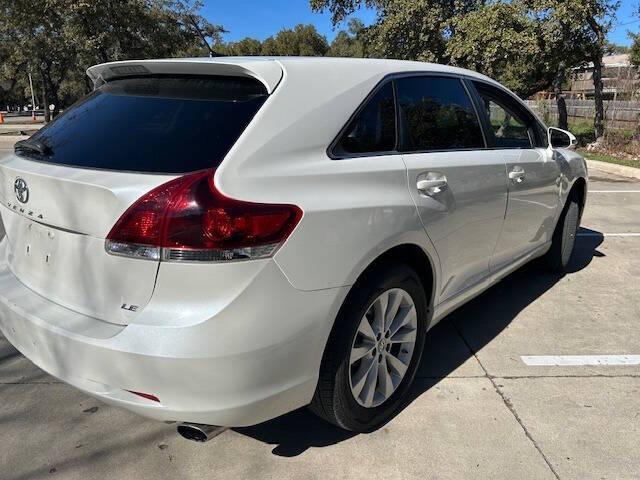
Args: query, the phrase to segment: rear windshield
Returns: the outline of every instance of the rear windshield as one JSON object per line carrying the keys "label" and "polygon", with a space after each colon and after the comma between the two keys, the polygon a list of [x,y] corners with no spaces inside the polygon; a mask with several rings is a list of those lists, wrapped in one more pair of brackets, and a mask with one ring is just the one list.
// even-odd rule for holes
{"label": "rear windshield", "polygon": [[79,167],[126,171],[161,173],[183,173],[218,166],[221,161],[267,98],[267,93],[263,84],[253,79],[238,77],[211,76],[207,77],[158,77],[130,78],[111,81],[81,100],[31,138],[44,147],[43,154],[27,148],[17,150],[18,154],[46,162]]}

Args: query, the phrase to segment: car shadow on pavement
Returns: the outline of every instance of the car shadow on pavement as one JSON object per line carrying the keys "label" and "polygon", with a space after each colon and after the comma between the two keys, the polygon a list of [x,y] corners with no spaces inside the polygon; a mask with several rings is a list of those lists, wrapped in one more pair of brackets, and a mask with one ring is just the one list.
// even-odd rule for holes
{"label": "car shadow on pavement", "polygon": [[[416,381],[403,409],[425,392],[453,372],[477,352],[500,334],[521,311],[551,288],[560,280],[561,276],[546,272],[539,262],[534,261],[513,273],[479,296],[443,319],[428,333],[424,353],[416,375]],[[290,457],[300,455],[308,449],[328,446],[339,443],[356,435],[333,426],[315,416],[305,407],[267,422],[255,426],[234,429],[240,433],[274,446],[272,453],[279,456]],[[581,227],[569,268],[569,274],[577,272],[587,267],[595,257],[605,256],[596,249],[603,241],[603,234]],[[465,333],[464,339],[461,334],[463,329]]]}

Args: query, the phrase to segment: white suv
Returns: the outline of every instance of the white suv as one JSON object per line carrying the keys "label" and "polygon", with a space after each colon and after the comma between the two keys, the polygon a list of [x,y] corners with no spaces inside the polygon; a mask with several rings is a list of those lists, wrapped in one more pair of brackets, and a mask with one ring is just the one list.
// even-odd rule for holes
{"label": "white suv", "polygon": [[546,128],[520,100],[493,80],[467,70],[417,62],[321,58],[230,58],[117,62],[95,66],[87,70],[97,89],[0,161],[0,212],[7,233],[0,246],[0,329],[11,343],[42,369],[93,396],[151,418],[223,426],[244,426],[258,423],[306,405],[334,424],[355,431],[369,431],[387,422],[400,407],[420,362],[426,331],[447,314],[534,257],[544,256],[551,267],[561,272],[568,264],[587,191],[585,160],[568,149],[576,140],[567,132]]}

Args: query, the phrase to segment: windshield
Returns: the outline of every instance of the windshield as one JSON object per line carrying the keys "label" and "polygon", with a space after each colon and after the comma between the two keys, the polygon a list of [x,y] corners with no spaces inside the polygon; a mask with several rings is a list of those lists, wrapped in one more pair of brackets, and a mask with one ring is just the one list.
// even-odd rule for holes
{"label": "windshield", "polygon": [[239,77],[208,76],[204,77],[154,77],[130,78],[111,81],[81,100],[54,121],[32,136],[22,148],[16,148],[17,154],[41,161],[72,166],[123,171],[162,173],[183,173],[218,166],[227,153],[267,98],[266,88],[257,80]]}

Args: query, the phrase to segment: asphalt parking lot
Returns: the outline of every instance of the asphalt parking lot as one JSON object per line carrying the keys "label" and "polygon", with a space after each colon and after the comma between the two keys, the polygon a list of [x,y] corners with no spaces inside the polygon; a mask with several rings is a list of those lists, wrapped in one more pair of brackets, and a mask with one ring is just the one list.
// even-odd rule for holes
{"label": "asphalt parking lot", "polygon": [[149,421],[91,399],[40,371],[0,337],[0,478],[4,480],[45,478],[86,479],[324,478],[533,479],[606,479],[640,478],[640,356],[640,325],[640,182],[592,171],[589,197],[570,273],[561,279],[531,266],[525,267],[444,320],[430,332],[411,403],[389,424],[371,435],[353,435],[329,426],[303,409],[256,427],[228,431],[207,444],[193,444],[176,435],[175,426]]}

